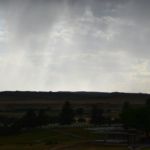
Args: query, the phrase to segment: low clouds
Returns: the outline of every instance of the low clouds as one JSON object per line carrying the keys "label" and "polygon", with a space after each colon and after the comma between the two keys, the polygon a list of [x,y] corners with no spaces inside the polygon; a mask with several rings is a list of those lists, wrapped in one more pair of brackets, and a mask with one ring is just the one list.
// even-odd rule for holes
{"label": "low clouds", "polygon": [[0,0],[0,84],[0,90],[79,90],[102,91],[146,92],[149,92],[150,63],[149,59],[150,37],[150,15],[149,17],[150,12],[149,8],[150,4],[149,0],[62,0],[26,0],[22,1],[18,0]]}

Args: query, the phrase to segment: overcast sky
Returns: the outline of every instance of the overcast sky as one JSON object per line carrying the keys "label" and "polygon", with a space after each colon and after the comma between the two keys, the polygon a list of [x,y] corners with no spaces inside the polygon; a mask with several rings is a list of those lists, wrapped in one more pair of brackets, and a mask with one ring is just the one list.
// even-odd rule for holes
{"label": "overcast sky", "polygon": [[60,91],[105,91],[111,92],[115,91],[130,92],[146,92],[150,93],[150,0],[0,0],[0,90],[17,90]]}

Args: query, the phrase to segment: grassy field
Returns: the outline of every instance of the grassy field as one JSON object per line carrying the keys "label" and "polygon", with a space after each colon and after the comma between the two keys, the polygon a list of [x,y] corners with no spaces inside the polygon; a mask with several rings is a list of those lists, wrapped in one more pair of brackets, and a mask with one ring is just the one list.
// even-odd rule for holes
{"label": "grassy field", "polygon": [[90,144],[82,144],[84,145],[80,145],[73,147],[63,148],[60,150],[128,150],[128,148],[124,146],[105,146]]}
{"label": "grassy field", "polygon": [[[92,133],[89,131],[83,128],[52,128],[50,129],[36,129],[26,132],[10,136],[0,136],[0,150],[126,150],[129,148],[118,146],[119,147],[113,146],[103,146],[99,144],[95,144],[88,141],[92,141],[103,138],[101,134]],[[146,150],[150,150],[150,149],[143,149]]]}
{"label": "grassy field", "polygon": [[95,134],[88,131],[82,128],[56,128],[53,129],[37,129],[19,134],[14,135],[10,136],[0,136],[0,150],[17,150],[36,149],[42,150],[45,149],[50,149],[57,146],[68,145],[73,144],[78,142],[82,142],[95,139],[100,138],[100,135]]}

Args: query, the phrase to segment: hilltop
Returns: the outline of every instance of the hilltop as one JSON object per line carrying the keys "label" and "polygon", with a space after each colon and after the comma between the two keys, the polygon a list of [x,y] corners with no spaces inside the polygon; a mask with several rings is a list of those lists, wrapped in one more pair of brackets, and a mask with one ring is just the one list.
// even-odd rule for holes
{"label": "hilltop", "polygon": [[49,102],[51,101],[55,102],[55,101],[59,102],[64,101],[74,101],[78,102],[83,101],[93,101],[102,102],[117,103],[119,104],[125,102],[123,101],[128,101],[132,103],[142,104],[143,103],[149,98],[150,98],[150,94],[140,93],[123,93],[115,92],[111,93],[103,92],[82,92],[62,92],[64,91],[58,92],[44,92],[26,91],[3,91],[5,92],[0,92],[0,102],[11,102],[15,101],[26,102],[34,102],[45,101]]}

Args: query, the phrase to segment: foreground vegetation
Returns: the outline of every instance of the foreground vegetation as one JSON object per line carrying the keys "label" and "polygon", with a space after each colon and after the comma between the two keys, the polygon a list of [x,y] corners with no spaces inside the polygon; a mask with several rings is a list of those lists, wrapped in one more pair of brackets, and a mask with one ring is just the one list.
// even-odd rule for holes
{"label": "foreground vegetation", "polygon": [[[15,135],[4,136],[0,136],[0,150],[129,150],[128,146],[114,145],[105,145],[95,142],[98,139],[104,139],[103,135],[91,132],[92,131],[85,129],[87,128],[50,128],[46,129],[33,129],[29,131],[25,131],[21,133],[19,133]],[[144,148],[140,150],[150,150],[150,148]]]}
{"label": "foreground vegetation", "polygon": [[50,129],[33,129],[27,132],[23,132],[15,135],[7,136],[1,136],[0,139],[0,150],[48,150],[96,150],[126,150],[127,148],[128,147],[104,146],[100,146],[102,145],[91,143],[98,139],[103,139],[103,136],[99,134],[95,133],[92,132],[84,128],[52,128]]}
{"label": "foreground vegetation", "polygon": [[[7,136],[1,136],[0,139],[0,150],[31,150],[29,149],[36,150],[40,150],[47,149],[52,150],[57,147],[61,149],[63,149],[64,146],[66,150],[67,150],[67,147],[72,145],[76,145],[72,148],[73,147],[69,147],[70,150],[76,147],[77,147],[79,148],[76,149],[83,149],[81,150],[87,149],[87,146],[78,143],[85,143],[83,142],[93,141],[97,139],[102,139],[102,136],[99,134],[93,133],[86,129],[82,128],[53,128],[51,129],[33,129],[27,132],[23,132],[15,135]],[[97,147],[101,147],[98,145],[93,146],[94,149],[97,150],[96,146]],[[77,146],[80,145],[82,146],[80,147]],[[91,147],[92,146],[88,147],[91,148]]]}
{"label": "foreground vegetation", "polygon": [[[115,120],[111,118],[111,110],[107,111],[100,108],[95,105],[91,106],[91,110],[88,111],[88,113],[85,113],[85,109],[80,107],[75,109],[72,106],[69,101],[66,101],[63,106],[58,112],[57,114],[52,114],[49,109],[30,109],[20,113],[18,116],[16,111],[14,114],[1,112],[0,119],[0,150],[38,150],[48,149],[49,150],[113,150],[124,150],[128,149],[127,144],[134,146],[138,143],[145,145],[149,143],[150,135],[150,100],[148,99],[145,105],[138,107],[133,107],[127,102],[124,103],[122,111],[120,111],[120,116]],[[86,129],[86,126],[99,127],[102,125],[105,125],[103,129],[105,132],[96,133]],[[116,124],[115,123],[119,124],[122,123],[122,125],[118,130],[116,129],[111,133],[109,130],[105,131],[106,127]],[[107,141],[116,139],[117,141],[122,140],[119,145],[109,145],[114,143],[112,142],[107,142]],[[80,128],[76,126],[81,125],[79,124],[85,125]],[[143,148],[143,150],[149,150],[149,148]],[[97,142],[98,139],[104,142]],[[115,138],[109,138],[113,135]],[[122,146],[126,143],[126,145]]]}

